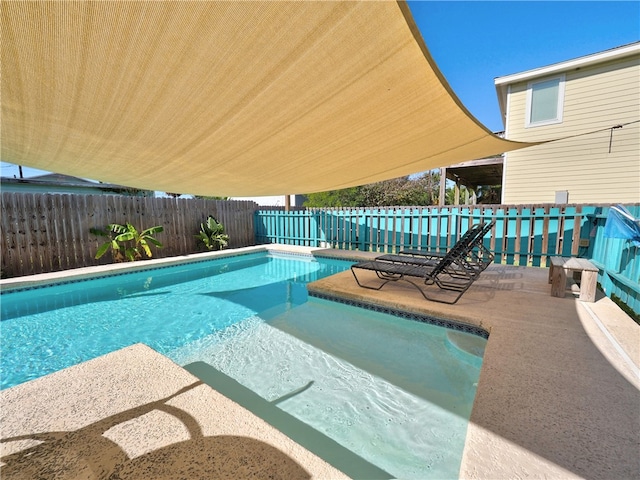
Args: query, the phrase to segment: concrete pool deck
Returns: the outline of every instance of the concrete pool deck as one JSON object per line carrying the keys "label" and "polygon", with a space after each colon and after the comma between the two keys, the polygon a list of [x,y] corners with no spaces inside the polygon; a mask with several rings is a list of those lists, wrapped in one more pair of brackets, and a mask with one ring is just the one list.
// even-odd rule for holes
{"label": "concrete pool deck", "polygon": [[[403,281],[388,285],[379,292],[357,287],[349,270],[308,285],[311,292],[479,325],[490,332],[467,436],[460,473],[461,478],[497,479],[526,478],[638,478],[640,474],[640,327],[600,292],[595,303],[584,303],[569,294],[566,298],[551,297],[546,269],[492,265],[454,306],[426,301],[415,288]],[[344,474],[244,408],[230,400],[166,358],[143,345],[136,345],[0,392],[1,478],[154,478],[247,478],[345,478]],[[332,257],[369,258],[370,254],[287,247],[279,249]],[[92,272],[64,272],[69,279],[104,271],[103,267],[91,267]],[[48,281],[64,274],[55,274],[22,282]],[[245,253],[265,247],[242,249]],[[2,288],[10,288],[9,282],[2,281]]]}
{"label": "concrete pool deck", "polygon": [[[627,479],[640,477],[640,327],[611,300],[599,292],[595,303],[586,303],[569,294],[564,298],[551,297],[547,269],[491,265],[454,306],[425,300],[416,288],[405,282],[388,283],[380,292],[358,287],[349,270],[309,285],[309,291],[482,326],[490,332],[467,435],[460,474],[460,478],[479,479],[553,478]],[[362,271],[362,279],[376,283],[375,273]],[[437,295],[439,290],[434,287],[427,292]],[[353,257],[352,251],[337,254]]]}

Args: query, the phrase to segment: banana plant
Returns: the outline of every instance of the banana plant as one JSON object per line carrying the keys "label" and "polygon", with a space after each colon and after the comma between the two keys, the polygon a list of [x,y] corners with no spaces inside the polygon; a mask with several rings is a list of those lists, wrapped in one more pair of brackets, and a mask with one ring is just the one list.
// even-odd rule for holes
{"label": "banana plant", "polygon": [[107,241],[98,248],[95,258],[99,260],[107,251],[111,250],[113,259],[116,262],[140,260],[145,254],[148,258],[152,258],[151,245],[161,249],[162,245],[153,235],[163,231],[163,226],[157,226],[151,227],[139,232],[130,222],[124,225],[116,224],[111,224],[107,225],[106,230],[95,228],[90,229],[91,233],[98,236],[106,237]]}
{"label": "banana plant", "polygon": [[223,248],[228,245],[229,237],[228,235],[224,233],[224,226],[213,217],[209,216],[205,222],[201,224],[200,232],[195,237],[209,250],[218,250]]}

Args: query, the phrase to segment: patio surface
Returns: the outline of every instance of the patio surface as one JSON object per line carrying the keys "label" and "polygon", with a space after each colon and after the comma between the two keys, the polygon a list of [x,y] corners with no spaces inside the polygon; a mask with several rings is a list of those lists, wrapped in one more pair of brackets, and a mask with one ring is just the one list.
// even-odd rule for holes
{"label": "patio surface", "polygon": [[[490,332],[466,441],[459,477],[489,479],[538,478],[626,479],[640,477],[640,327],[600,292],[595,303],[582,303],[569,293],[566,298],[551,298],[546,269],[492,265],[454,306],[425,301],[418,291],[404,281],[388,285],[380,292],[357,287],[349,270],[308,285],[310,291],[480,325]],[[1,478],[254,478],[345,478],[338,470],[173,362],[143,345],[136,345],[0,392]],[[43,275],[14,282],[23,284],[101,272],[104,266],[59,274]],[[355,252],[287,247],[281,249],[354,259]],[[144,263],[150,266],[170,262],[167,258]],[[10,288],[12,283],[2,280],[2,288]],[[241,249],[252,252],[265,247]]]}

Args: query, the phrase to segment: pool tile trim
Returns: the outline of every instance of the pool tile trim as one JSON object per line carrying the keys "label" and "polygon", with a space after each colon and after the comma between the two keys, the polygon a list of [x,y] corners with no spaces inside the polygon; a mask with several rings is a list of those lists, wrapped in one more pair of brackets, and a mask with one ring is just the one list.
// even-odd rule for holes
{"label": "pool tile trim", "polygon": [[248,253],[243,253],[205,259],[197,260],[181,263],[177,263],[147,267],[148,268],[132,269],[123,271],[107,272],[103,274],[92,276],[80,277],[67,280],[54,281],[47,283],[19,286],[8,290],[0,289],[0,295],[7,295],[13,293],[50,287],[84,282],[104,278],[108,278],[143,272],[146,272],[171,268],[182,265],[189,265],[216,261],[236,257],[253,255],[265,252],[252,252]]}
{"label": "pool tile trim", "polygon": [[100,272],[63,280],[64,279],[57,280],[43,281],[39,283],[13,287],[8,289],[6,288],[0,288],[0,296],[15,293],[55,286],[65,285],[84,282],[101,278],[108,278],[138,273],[165,269],[183,265],[191,265],[224,260],[232,258],[263,254],[267,256],[278,257],[301,257],[309,259],[317,259],[315,258],[349,261],[339,257],[319,256],[317,257],[309,253],[291,252],[279,250],[261,249],[257,250],[223,255],[201,259],[194,259],[158,265],[146,265],[143,263],[139,265],[131,265],[132,268],[124,270]]}
{"label": "pool tile trim", "polygon": [[309,292],[309,296],[369,310],[387,314],[410,320],[416,321],[463,332],[475,335],[485,339],[489,339],[489,332],[481,327],[457,321],[448,320],[428,315],[414,313],[402,310],[378,305],[371,303],[353,300],[317,292]]}

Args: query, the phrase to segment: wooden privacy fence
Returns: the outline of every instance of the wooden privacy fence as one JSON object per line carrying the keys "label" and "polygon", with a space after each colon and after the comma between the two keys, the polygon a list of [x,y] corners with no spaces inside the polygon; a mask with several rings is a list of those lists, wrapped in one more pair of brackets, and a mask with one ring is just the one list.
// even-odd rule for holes
{"label": "wooden privacy fence", "polygon": [[[512,265],[547,267],[551,256],[574,256],[592,259],[600,269],[599,281],[608,295],[615,294],[636,311],[640,311],[640,262],[637,248],[630,247],[627,240],[605,238],[603,232],[609,206],[604,205],[496,205],[486,206],[432,207],[344,208],[311,209],[303,211],[256,210],[256,243],[279,243],[389,253],[410,247],[433,249],[445,249],[451,247],[474,222],[494,220],[495,224],[484,240],[485,244],[495,255],[495,262]],[[640,207],[636,204],[628,207],[636,217],[640,216]]]}
{"label": "wooden privacy fence", "polygon": [[254,214],[257,204],[250,201],[220,201],[216,200],[133,197],[114,195],[83,195],[12,193],[4,192],[2,196],[1,243],[3,278],[56,271],[79,267],[110,263],[111,257],[109,253],[99,260],[94,259],[97,248],[106,239],[90,234],[89,229],[93,227],[103,228],[110,223],[130,223],[139,231],[160,224],[165,230],[155,236],[164,246],[160,249],[152,247],[154,257],[161,258],[192,253],[199,251],[195,237],[207,216],[212,215],[223,224],[230,239],[229,248],[255,245]]}

